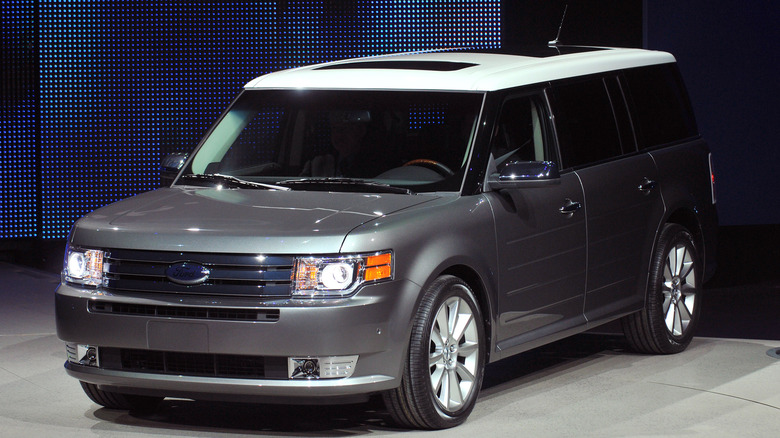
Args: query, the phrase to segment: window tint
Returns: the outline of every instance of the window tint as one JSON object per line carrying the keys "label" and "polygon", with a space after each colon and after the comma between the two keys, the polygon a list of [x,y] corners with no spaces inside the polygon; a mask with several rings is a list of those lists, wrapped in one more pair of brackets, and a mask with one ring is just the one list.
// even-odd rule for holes
{"label": "window tint", "polygon": [[611,104],[602,79],[596,78],[585,81],[556,86],[553,90],[555,105],[554,109],[560,141],[562,168],[574,167],[610,158],[621,154],[620,138]]}
{"label": "window tint", "polygon": [[551,160],[546,148],[543,110],[538,97],[511,98],[504,103],[494,132],[491,153],[491,158],[495,167],[491,172],[500,171],[502,167],[508,163],[518,161],[538,161]]}
{"label": "window tint", "polygon": [[680,76],[675,64],[663,64],[659,65],[632,69],[625,72],[625,80],[630,98],[630,104],[638,141],[640,149],[677,141],[696,136],[698,132],[688,98]]}

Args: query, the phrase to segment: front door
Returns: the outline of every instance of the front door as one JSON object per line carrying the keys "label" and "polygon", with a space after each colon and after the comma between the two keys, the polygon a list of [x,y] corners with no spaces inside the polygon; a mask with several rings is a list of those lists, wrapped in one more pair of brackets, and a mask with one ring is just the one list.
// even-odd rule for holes
{"label": "front door", "polygon": [[[559,184],[488,192],[484,194],[493,208],[497,236],[498,270],[498,301],[497,354],[523,344],[525,349],[536,344],[527,343],[584,324],[583,309],[586,273],[586,226],[584,208],[576,209],[584,203],[582,188],[575,172],[571,171],[561,175]],[[498,172],[504,164],[514,161],[542,161],[552,159],[548,114],[541,94],[510,99],[505,102],[493,138],[489,172]],[[560,208],[575,206],[572,212],[562,212]]]}

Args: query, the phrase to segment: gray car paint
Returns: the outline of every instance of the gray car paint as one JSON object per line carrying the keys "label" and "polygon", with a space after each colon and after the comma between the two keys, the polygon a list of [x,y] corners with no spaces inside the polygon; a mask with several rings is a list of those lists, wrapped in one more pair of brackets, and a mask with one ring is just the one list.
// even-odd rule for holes
{"label": "gray car paint", "polygon": [[[280,321],[270,324],[257,324],[199,320],[197,328],[184,321],[172,321],[180,331],[201,340],[194,342],[186,336],[171,340],[163,349],[201,353],[258,354],[272,356],[361,355],[354,378],[366,378],[372,391],[397,387],[420,288],[448,269],[459,266],[470,267],[477,278],[486,279],[485,290],[494,290],[495,236],[492,226],[492,211],[484,196],[463,196],[453,193],[430,195],[380,195],[278,192],[241,190],[256,201],[226,205],[266,215],[268,209],[254,210],[258,199],[273,196],[290,196],[325,205],[334,200],[340,208],[329,209],[296,207],[288,198],[284,209],[272,210],[282,225],[287,215],[309,215],[307,221],[329,222],[329,238],[316,241],[321,251],[355,253],[394,248],[395,281],[362,287],[353,297],[343,299],[254,301],[250,298],[147,295],[143,293],[110,294],[110,301],[140,304],[167,305],[270,307],[282,309]],[[121,226],[120,230],[110,230],[111,236],[125,236],[127,245],[149,246],[150,242],[136,242],[150,222],[161,228],[164,222],[203,226],[231,210],[215,208],[203,211],[199,218],[182,219],[179,210],[162,207],[176,205],[186,208],[213,205],[224,207],[223,201],[213,201],[214,189],[172,189],[139,197],[96,212],[79,222],[72,240],[88,247],[89,238],[99,238],[103,230]],[[106,298],[103,294],[94,295],[64,283],[57,291],[56,304],[58,336],[66,341],[126,348],[154,349],[154,320],[132,316],[104,315],[84,312],[87,300]],[[164,385],[151,374],[104,372],[68,363],[67,368],[73,376],[96,383],[120,385],[124,381],[133,383],[134,393],[148,393],[165,388],[168,393],[202,392],[221,379],[186,378],[187,385]],[[364,385],[321,383],[322,388],[306,392],[282,382],[265,381],[264,386],[249,380],[213,389],[217,393],[277,397],[283,395],[340,396],[367,391]],[[301,242],[302,236],[269,239],[270,246],[259,240],[247,244],[245,234],[251,233],[251,227],[226,228],[233,236],[232,242],[269,254],[300,254],[301,250],[293,242]],[[155,249],[178,249],[180,244],[174,234],[155,241]],[[203,249],[212,240],[208,237],[187,240],[187,250]],[[380,215],[371,213],[379,197],[396,212]],[[97,230],[82,234],[82,227]],[[282,234],[283,226],[277,225],[276,233]],[[238,225],[248,223],[243,219],[234,222]]]}
{"label": "gray car paint", "polygon": [[627,309],[637,309],[643,306],[650,260],[656,231],[664,214],[659,187],[646,191],[641,190],[640,185],[646,180],[658,182],[658,170],[650,155],[645,153],[578,170],[586,195],[585,211],[588,224],[588,277],[584,313],[587,320],[599,320],[624,314]]}
{"label": "gray car paint", "polygon": [[[62,283],[56,294],[57,334],[63,341],[131,348],[158,348],[190,352],[263,355],[361,355],[353,379],[306,382],[180,377],[108,371],[67,363],[68,372],[79,379],[136,393],[205,397],[207,393],[225,396],[313,397],[363,394],[399,386],[413,316],[422,290],[436,278],[447,272],[465,279],[478,296],[488,330],[491,362],[557,339],[642,308],[649,259],[659,227],[670,218],[683,219],[693,216],[708,278],[711,273],[715,207],[708,201],[709,187],[705,143],[694,141],[561,174],[560,184],[476,193],[431,193],[415,195],[344,193],[231,189],[176,186],[137,196],[91,213],[74,225],[69,244],[87,248],[119,248],[167,251],[305,255],[394,251],[394,280],[361,287],[352,297],[323,300],[274,299],[266,301],[244,297],[202,297],[124,292],[115,294]],[[161,321],[150,318],[89,313],[87,303],[95,299],[139,304],[279,308],[282,316],[276,323]],[[568,218],[557,211],[567,198],[584,203],[584,209]],[[638,182],[657,176],[659,187],[647,196],[636,189]],[[178,340],[160,334],[174,331],[189,335]]]}
{"label": "gray car paint", "polygon": [[118,248],[166,251],[204,251],[242,253],[287,254],[334,253],[339,251],[345,235],[354,228],[388,214],[436,199],[436,195],[412,196],[408,195],[344,193],[225,189],[175,186],[143,194],[111,205],[87,215],[74,226],[72,241],[87,247],[103,248],[109,241],[111,246]]}

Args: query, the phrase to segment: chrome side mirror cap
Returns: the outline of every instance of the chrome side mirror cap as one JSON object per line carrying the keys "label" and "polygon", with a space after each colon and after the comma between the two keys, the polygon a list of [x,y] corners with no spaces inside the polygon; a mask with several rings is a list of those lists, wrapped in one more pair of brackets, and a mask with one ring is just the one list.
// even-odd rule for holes
{"label": "chrome side mirror cap", "polygon": [[189,154],[185,153],[173,153],[163,157],[161,164],[161,185],[166,187],[171,185],[186,162]]}
{"label": "chrome side mirror cap", "polygon": [[496,173],[489,176],[488,181],[489,187],[493,190],[498,190],[514,188],[533,187],[560,184],[560,174],[556,163],[549,161],[518,161],[507,163],[503,168],[500,173]]}

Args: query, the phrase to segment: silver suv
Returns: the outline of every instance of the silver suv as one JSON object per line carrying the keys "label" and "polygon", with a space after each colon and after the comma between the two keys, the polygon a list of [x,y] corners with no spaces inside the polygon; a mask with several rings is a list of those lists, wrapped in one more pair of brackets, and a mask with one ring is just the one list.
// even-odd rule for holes
{"label": "silver suv", "polygon": [[655,51],[558,47],[524,55],[451,51],[347,60],[269,74],[251,81],[209,131],[192,155],[175,167],[171,185],[94,211],[77,222],[69,237],[61,283],[56,293],[57,332],[67,346],[66,368],[93,401],[110,409],[153,408],[163,397],[296,403],[352,401],[381,393],[394,420],[407,428],[447,428],[464,422],[476,403],[486,364],[618,319],[631,346],[642,353],[675,353],[687,348],[698,320],[702,283],[712,276],[717,219],[709,150],[700,136],[673,56]]}

